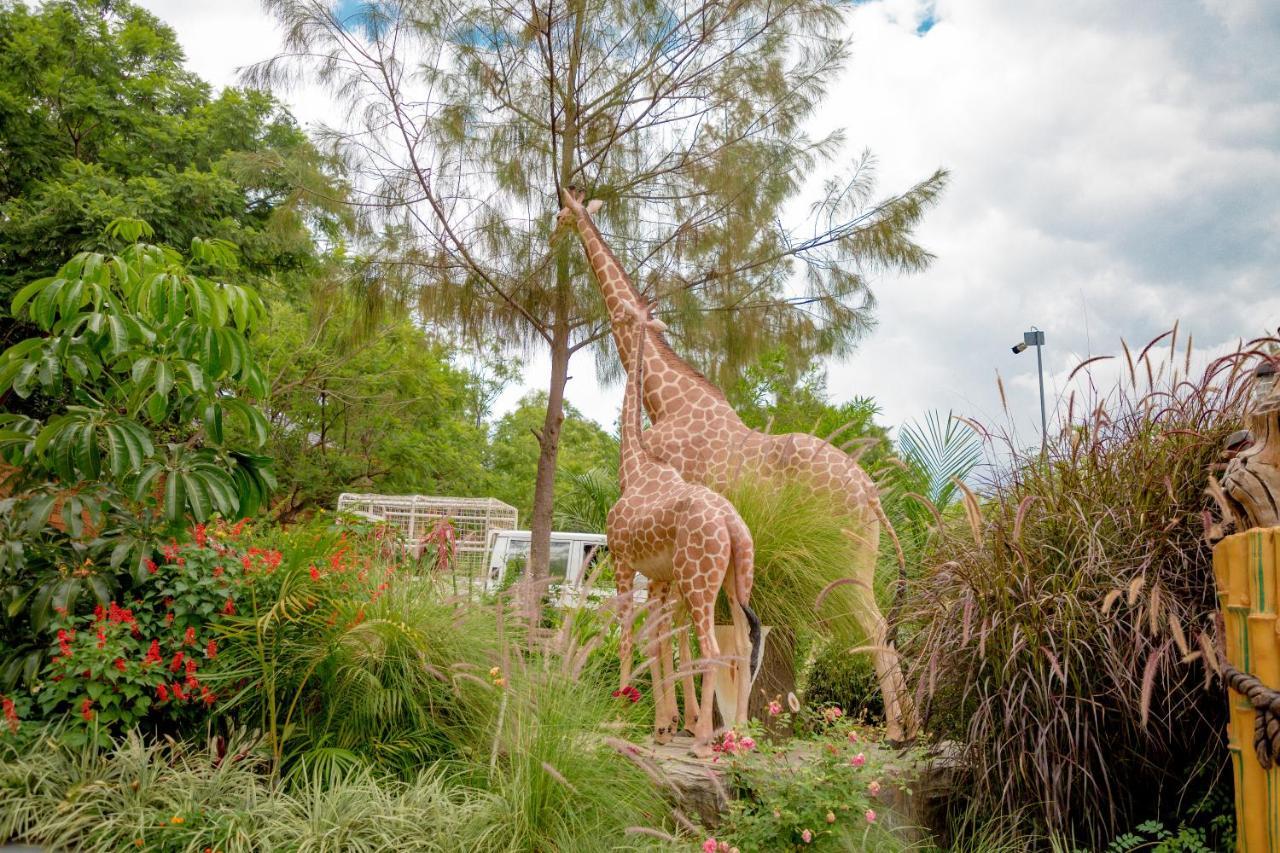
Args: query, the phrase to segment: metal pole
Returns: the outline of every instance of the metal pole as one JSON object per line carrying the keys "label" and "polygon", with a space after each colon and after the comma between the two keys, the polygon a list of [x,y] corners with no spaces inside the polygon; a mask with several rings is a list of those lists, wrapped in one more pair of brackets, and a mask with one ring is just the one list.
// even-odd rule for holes
{"label": "metal pole", "polygon": [[1042,454],[1047,453],[1047,424],[1045,400],[1042,359],[1041,354],[1043,337],[1042,333],[1038,333],[1036,347],[1039,384],[1040,406],[1042,426]]}

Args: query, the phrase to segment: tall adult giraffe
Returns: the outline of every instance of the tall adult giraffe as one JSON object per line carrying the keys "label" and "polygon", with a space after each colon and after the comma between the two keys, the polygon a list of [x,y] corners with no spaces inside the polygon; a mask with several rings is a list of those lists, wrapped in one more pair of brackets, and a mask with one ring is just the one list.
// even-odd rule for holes
{"label": "tall adult giraffe", "polygon": [[[873,595],[881,523],[888,525],[875,484],[853,458],[830,443],[809,434],[770,435],[748,427],[729,404],[722,391],[676,354],[661,333],[645,332],[643,399],[653,425],[645,432],[644,444],[652,455],[674,467],[684,480],[722,491],[742,472],[787,476],[831,497],[863,523],[857,556],[851,569],[861,626],[867,637],[885,705],[887,738],[896,742],[915,738],[918,723],[896,650],[888,643],[886,622]],[[624,330],[628,314],[650,308],[603,239],[591,216],[602,204],[596,200],[584,203],[582,193],[567,188],[563,193],[564,206],[557,218],[557,231],[572,226],[576,229],[610,315],[613,337],[624,365],[632,365],[634,342]]]}

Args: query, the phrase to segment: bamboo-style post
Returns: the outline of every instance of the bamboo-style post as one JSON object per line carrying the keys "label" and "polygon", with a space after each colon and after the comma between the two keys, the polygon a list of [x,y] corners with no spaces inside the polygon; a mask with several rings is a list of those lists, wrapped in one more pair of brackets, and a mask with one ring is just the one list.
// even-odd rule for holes
{"label": "bamboo-style post", "polygon": [[[1214,549],[1214,567],[1224,624],[1224,640],[1228,662],[1242,673],[1251,675],[1273,690],[1280,689],[1280,643],[1277,636],[1277,568],[1280,564],[1280,528],[1256,528],[1224,538]],[[1243,853],[1280,853],[1280,766],[1264,767],[1256,746],[1258,709],[1250,698],[1231,686],[1228,691],[1229,711],[1228,744],[1233,766],[1237,823],[1237,850]]]}
{"label": "bamboo-style post", "polygon": [[1222,640],[1226,657],[1223,667],[1229,702],[1228,745],[1233,765],[1238,849],[1242,853],[1280,853],[1280,638],[1277,634],[1277,573],[1280,569],[1280,386],[1275,362],[1268,358],[1255,371],[1251,398],[1245,418],[1243,438],[1231,440],[1232,457],[1224,473],[1221,489],[1217,489],[1225,523],[1240,531],[1219,541],[1214,547],[1213,561],[1222,618]]}

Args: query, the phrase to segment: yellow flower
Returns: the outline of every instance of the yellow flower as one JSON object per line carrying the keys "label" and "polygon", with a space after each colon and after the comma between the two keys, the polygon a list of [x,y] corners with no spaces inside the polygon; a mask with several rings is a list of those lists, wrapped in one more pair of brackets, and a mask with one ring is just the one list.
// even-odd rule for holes
{"label": "yellow flower", "polygon": [[505,687],[506,683],[505,678],[497,677],[499,678],[495,678],[493,682],[495,686],[500,687]]}
{"label": "yellow flower", "polygon": [[141,848],[145,841],[141,838],[136,838],[134,842],[135,846]]}
{"label": "yellow flower", "polygon": [[175,815],[170,819],[170,823],[176,825],[185,823],[185,818]]}
{"label": "yellow flower", "polygon": [[501,671],[498,666],[494,666],[489,670],[489,675],[494,678],[498,677]]}

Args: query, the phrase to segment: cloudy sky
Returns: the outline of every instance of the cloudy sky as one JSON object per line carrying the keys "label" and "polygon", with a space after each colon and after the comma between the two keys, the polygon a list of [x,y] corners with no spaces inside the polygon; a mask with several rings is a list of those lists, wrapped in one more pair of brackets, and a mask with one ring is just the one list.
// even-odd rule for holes
{"label": "cloudy sky", "polygon": [[[1216,352],[1280,326],[1280,5],[1270,0],[1074,0],[860,0],[848,15],[854,59],[819,116],[816,130],[844,126],[852,154],[866,146],[877,156],[882,191],[900,190],[942,165],[952,171],[951,187],[918,234],[938,260],[925,274],[877,280],[878,326],[851,359],[829,365],[829,389],[836,399],[869,394],[881,403],[885,423],[900,424],[934,408],[1004,422],[994,377],[1003,375],[1019,430],[1036,435],[1036,359],[1009,349],[1032,324],[1046,330],[1046,371],[1051,399],[1081,358],[1118,351],[1121,337],[1140,344],[1179,321],[1205,351]],[[218,86],[235,82],[236,68],[273,55],[280,34],[254,0],[140,0],[176,28],[193,69]],[[607,426],[614,424],[621,391],[597,386],[588,358],[572,366],[568,400]],[[324,121],[333,111],[322,92],[304,89],[284,94],[301,121]],[[546,359],[533,359],[525,377],[528,388],[545,387]],[[500,409],[512,406],[525,389],[513,387],[499,402]]]}

